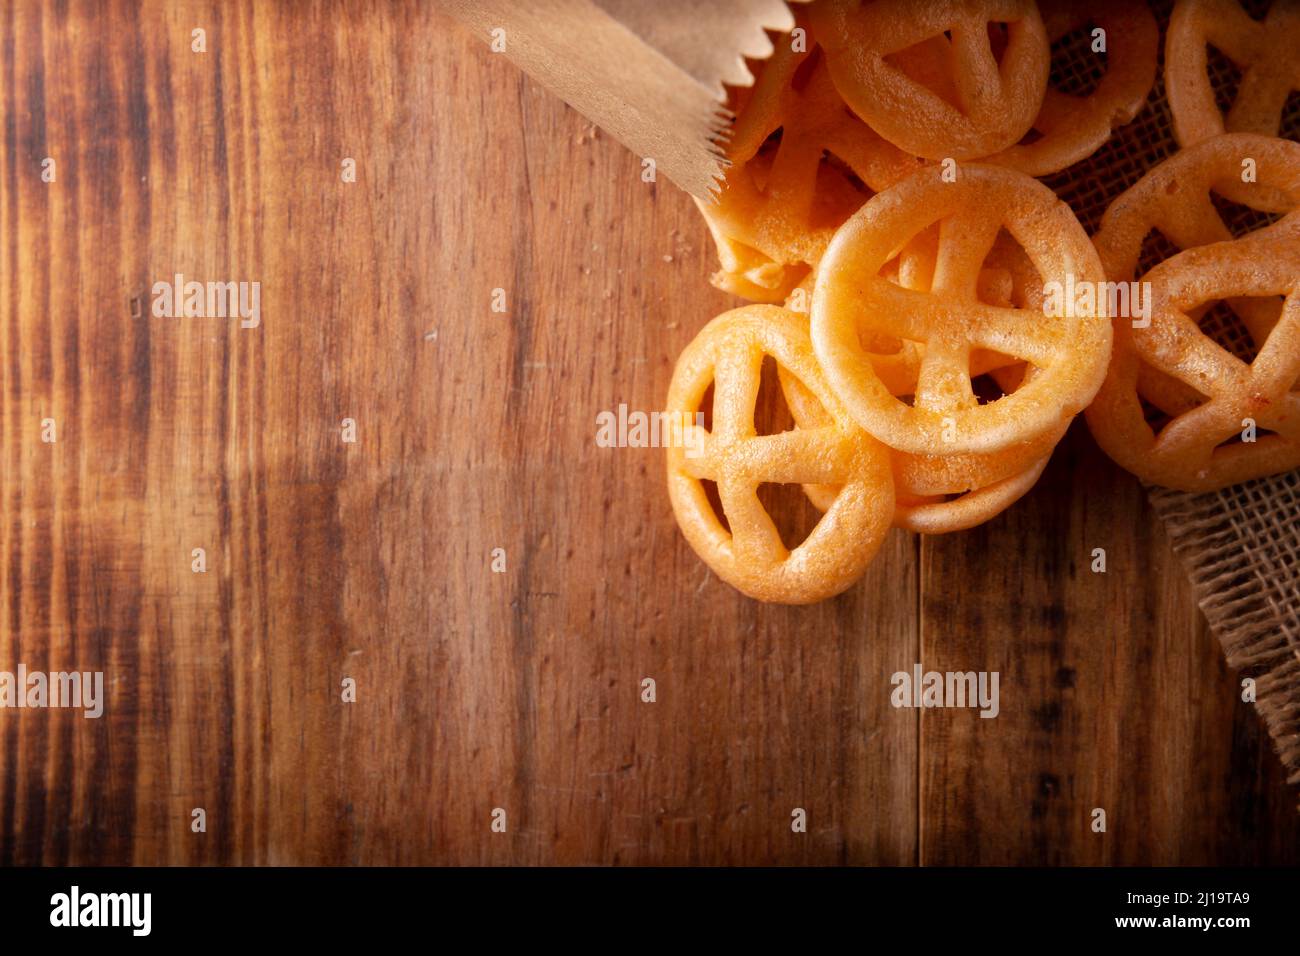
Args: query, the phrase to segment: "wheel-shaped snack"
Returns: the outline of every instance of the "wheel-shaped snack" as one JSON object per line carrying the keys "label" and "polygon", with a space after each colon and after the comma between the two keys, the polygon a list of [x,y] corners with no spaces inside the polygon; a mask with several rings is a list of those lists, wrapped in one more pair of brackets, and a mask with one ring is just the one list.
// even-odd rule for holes
{"label": "wheel-shaped snack", "polygon": [[980,161],[1012,167],[1035,177],[1057,172],[1095,153],[1110,137],[1113,130],[1131,121],[1145,104],[1155,81],[1159,36],[1156,20],[1147,5],[1136,0],[1044,0],[1039,6],[1050,41],[1054,43],[1090,23],[1106,37],[1107,69],[1094,90],[1080,97],[1049,86],[1032,128],[1040,137],[1031,143],[1018,143]]}
{"label": "wheel-shaped snack", "polygon": [[[1002,237],[994,246],[977,281],[977,294],[981,301],[1000,306],[1040,307],[1042,302],[1041,280],[1021,248]],[[864,332],[860,338],[876,372],[892,395],[910,395],[915,391],[923,350],[918,344],[883,335]],[[881,276],[906,288],[924,290],[931,289],[937,257],[939,229],[936,225],[918,234],[881,271]],[[1005,369],[1022,367],[1024,363],[999,353],[975,349],[971,355],[971,374],[997,376]],[[811,273],[802,279],[798,287],[803,293],[802,303],[811,302],[815,276]],[[806,305],[793,311],[808,312]]]}
{"label": "wheel-shaped snack", "polygon": [[[1050,51],[1046,29],[1032,0],[936,0],[919,4],[911,0],[822,0],[810,9],[812,24],[826,53],[835,83],[847,104],[883,137],[907,153],[931,159],[971,159],[996,153],[1018,142],[1032,126],[1042,104],[1048,78]],[[946,55],[951,91],[926,85],[927,76],[909,66],[908,58],[923,64],[936,53]],[[990,23],[1007,24],[1006,44],[999,61],[991,44]]]}
{"label": "wheel-shaped snack", "polygon": [[[977,300],[993,306],[1041,309],[1044,301],[1041,278],[1023,250],[1006,235],[999,235],[980,269],[975,288]],[[924,348],[916,343],[864,331],[861,340],[871,354],[873,367],[893,396],[915,394]],[[916,234],[881,274],[904,288],[924,292],[932,290],[938,261],[940,225],[936,223]],[[1024,366],[1023,362],[997,352],[975,348],[970,355],[971,377],[994,373],[1005,368]]]}
{"label": "wheel-shaped snack", "polygon": [[[1225,193],[1229,184],[1248,193],[1240,197],[1250,205],[1285,210],[1300,209],[1300,144],[1261,135],[1240,133],[1214,136],[1182,151],[1158,165],[1110,205],[1094,240],[1110,280],[1123,283],[1136,278],[1145,242],[1155,230],[1178,250],[1231,242],[1233,235],[1212,199],[1212,193]],[[1160,466],[1146,462],[1145,456],[1156,451],[1155,430],[1133,418],[1134,407],[1141,411],[1143,403],[1170,420],[1203,406],[1207,397],[1190,383],[1143,359],[1136,347],[1139,330],[1126,320],[1116,320],[1111,365],[1102,393],[1087,414],[1089,426],[1101,447],[1123,466],[1154,482]],[[1263,343],[1274,329],[1282,308],[1277,297],[1229,297],[1227,305],[1253,343]],[[1212,469],[1202,476],[1164,472],[1162,483],[1194,484],[1199,490],[1216,486],[1248,472]],[[1242,170],[1247,164],[1255,174],[1254,182],[1242,182]],[[1244,236],[1250,240],[1272,234],[1274,226]],[[1151,271],[1142,280],[1149,283],[1162,274]],[[1219,458],[1223,460],[1246,454],[1236,450]],[[1204,307],[1192,310],[1190,318],[1199,319]]]}
{"label": "wheel-shaped snack", "polygon": [[[1291,213],[1279,223],[1241,239],[1191,248],[1161,263],[1144,276],[1154,296],[1149,327],[1117,326],[1117,348],[1107,379],[1087,413],[1090,429],[1101,447],[1118,463],[1147,482],[1185,491],[1209,491],[1300,466],[1300,213]],[[1252,361],[1244,362],[1202,332],[1195,317],[1202,306],[1215,300],[1282,296],[1283,305]],[[1148,422],[1144,401],[1164,417],[1157,429]],[[1158,373],[1155,389],[1149,385],[1151,372]]]}
{"label": "wheel-shaped snack", "polygon": [[[1274,0],[1264,20],[1254,20],[1236,0],[1178,0],[1172,12],[1166,38],[1165,81],[1177,141],[1185,147],[1224,132],[1246,132],[1277,136],[1289,94],[1300,88],[1300,5],[1291,0]],[[1219,108],[1207,68],[1207,48],[1211,45],[1224,53],[1241,72],[1241,79],[1226,118]]]}
{"label": "wheel-shaped snack", "polygon": [[[1028,491],[1069,424],[1065,421],[1058,428],[993,453],[921,455],[890,451],[896,494],[895,527],[931,534],[963,530],[995,516]],[[1041,280],[1023,249],[1004,236],[995,243],[976,284],[980,300],[993,305],[1042,308]],[[909,242],[885,276],[907,288],[930,290],[937,259],[938,229],[932,226]],[[889,354],[871,353],[873,366],[893,395],[911,394],[915,389],[921,348],[910,343]],[[972,352],[971,376],[987,375],[1004,395],[1016,391],[1029,371],[1024,363],[993,352]],[[826,424],[829,418],[821,405],[795,378],[778,369],[783,396],[795,423],[802,428]],[[837,490],[833,487],[804,486],[809,499],[822,511]]]}
{"label": "wheel-shaped snack", "polygon": [[[874,197],[838,231],[819,267],[811,311],[811,333],[815,351],[833,390],[856,422],[892,448],[920,455],[995,452],[1060,428],[1088,404],[1105,375],[1113,332],[1097,295],[1073,308],[1067,289],[1099,288],[1104,279],[1098,255],[1067,205],[1036,180],[1004,167],[962,166],[956,182],[946,182],[940,168],[926,169]],[[1045,310],[991,305],[979,300],[979,275],[1003,229],[1022,248],[1047,288],[1060,290],[1061,315],[1049,316]],[[889,336],[924,347],[913,396],[895,396],[876,372],[862,344],[863,333]],[[879,276],[881,266],[918,233],[939,222],[938,251],[931,290],[906,289]],[[1027,362],[1033,371],[1013,393],[981,405],[972,388],[972,352],[984,350]]]}
{"label": "wheel-shaped snack", "polygon": [[869,197],[838,170],[824,163],[813,168],[807,188],[768,187],[776,156],[767,152],[731,169],[717,201],[695,200],[714,240],[721,270],[710,278],[713,286],[762,304],[781,303],[798,283],[807,277],[838,227]]}
{"label": "wheel-shaped snack", "polygon": [[[667,469],[670,497],[680,528],[695,551],[722,579],[751,597],[770,602],[798,604],[815,602],[842,592],[861,576],[882,543],[893,516],[894,495],[888,455],[883,446],[850,423],[821,376],[800,317],[774,306],[754,305],[726,312],[708,324],[678,359],[666,404],[669,416],[695,418],[709,388],[713,386],[712,427],[707,433],[697,429],[691,439],[669,448]],[[798,378],[829,412],[831,425],[757,436],[754,415],[764,356],[770,356],[788,373]],[[758,486],[768,482],[833,485],[840,489],[805,542],[789,550],[757,495]],[[714,481],[729,528],[723,526],[710,502],[702,480]]]}
{"label": "wheel-shaped snack", "polygon": [[[1094,242],[1110,281],[1129,281],[1136,277],[1144,242],[1155,229],[1180,250],[1234,238],[1217,209],[1211,194],[1225,195],[1228,187],[1248,205],[1265,209],[1264,197],[1270,198],[1266,207],[1281,213],[1300,207],[1300,144],[1268,136],[1243,133],[1216,136],[1184,149],[1159,164],[1113,201],[1103,216]],[[1254,181],[1242,182],[1245,171],[1251,172]]]}
{"label": "wheel-shaped snack", "polygon": [[[782,301],[821,256],[835,229],[869,197],[853,180],[854,176],[871,191],[891,185],[919,167],[922,161],[906,155],[882,139],[847,108],[833,85],[821,49],[814,43],[803,52],[794,50],[790,37],[780,37],[772,57],[761,67],[753,87],[742,92],[726,155],[732,164],[716,202],[696,201],[717,243],[722,270],[713,280],[718,287],[753,300],[775,303]],[[764,147],[778,130],[782,134],[778,143]]]}
{"label": "wheel-shaped snack", "polygon": [[900,492],[896,499],[894,526],[913,532],[934,535],[970,529],[990,520],[1020,499],[1034,486],[1046,466],[1049,456],[1045,456],[1023,471],[988,485],[979,487],[952,499],[942,496],[917,496]]}
{"label": "wheel-shaped snack", "polygon": [[[888,187],[924,165],[923,161],[889,144],[847,105],[834,84],[824,51],[815,35],[805,34],[802,49],[796,50],[791,36],[777,38],[772,56],[761,67],[753,87],[742,91],[737,104],[737,115],[727,142],[727,159],[739,165],[753,159],[776,132],[782,133],[774,164],[775,181],[769,185],[779,193],[794,195],[805,207],[811,203],[813,172],[828,152],[850,169],[873,192]],[[796,21],[808,31],[806,16],[799,10]]]}
{"label": "wheel-shaped snack", "polygon": [[[932,457],[890,451],[896,498],[894,525],[917,533],[938,534],[967,529],[991,519],[1025,494],[1035,483],[1065,427],[1031,441],[991,454],[962,454]],[[797,427],[818,427],[829,423],[829,414],[799,380],[779,369],[782,393]],[[804,485],[805,493],[813,504],[824,512],[839,490],[836,486]]]}
{"label": "wheel-shaped snack", "polygon": [[[1300,5],[1291,0],[1274,0],[1264,20],[1256,22],[1235,0],[1179,0],[1172,12],[1166,37],[1165,82],[1176,139],[1184,148],[1225,132],[1253,133],[1268,136],[1280,135],[1282,119],[1289,95],[1300,87]],[[1207,49],[1212,45],[1228,57],[1242,74],[1226,116],[1219,108],[1215,86],[1209,77]],[[1276,211],[1281,203],[1275,192],[1230,180],[1221,185],[1222,193],[1237,202]]]}
{"label": "wheel-shaped snack", "polygon": [[[711,284],[722,291],[756,303],[779,304],[785,302],[797,286],[810,280],[811,270],[807,264],[799,261],[780,262],[751,245],[756,233],[736,194],[724,191],[723,196],[716,202],[694,200],[707,225],[717,253],[719,269],[709,277]],[[733,171],[733,177],[753,175],[751,169]]]}

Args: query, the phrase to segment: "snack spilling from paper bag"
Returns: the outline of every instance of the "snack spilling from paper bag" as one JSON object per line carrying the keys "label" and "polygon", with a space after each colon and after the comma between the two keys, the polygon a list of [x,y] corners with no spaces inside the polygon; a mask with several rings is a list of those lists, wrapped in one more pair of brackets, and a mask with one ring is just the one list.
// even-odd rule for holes
{"label": "snack spilling from paper bag", "polygon": [[[675,515],[692,548],[728,583],[758,600],[805,604],[841,593],[864,572],[891,526],[932,534],[968,529],[1000,513],[1031,489],[1073,418],[1083,411],[1099,446],[1142,481],[1188,491],[1211,490],[1300,467],[1300,163],[1300,144],[1279,137],[1285,104],[1300,84],[1300,3],[1278,0],[1262,15],[1231,0],[1177,0],[1165,39],[1163,76],[1180,151],[1143,158],[1144,176],[1112,202],[1092,236],[1041,176],[1058,183],[1144,109],[1156,82],[1160,35],[1154,15],[1140,2],[816,0],[796,8],[796,27],[756,69],[753,86],[735,90],[726,177],[716,202],[698,202],[718,249],[717,287],[754,303],[713,318],[681,355],[669,389],[668,413],[707,423],[668,455],[668,483]],[[765,483],[799,483],[822,516],[803,544],[788,549],[758,494]],[[1097,56],[1105,71],[1084,90],[1052,84],[1054,52],[1071,37]],[[773,358],[793,429],[762,435],[754,414],[765,360]],[[1212,85],[1205,63],[1211,45],[1232,60],[1241,78],[1230,91]],[[1228,228],[1225,203],[1258,211],[1250,229]]]}

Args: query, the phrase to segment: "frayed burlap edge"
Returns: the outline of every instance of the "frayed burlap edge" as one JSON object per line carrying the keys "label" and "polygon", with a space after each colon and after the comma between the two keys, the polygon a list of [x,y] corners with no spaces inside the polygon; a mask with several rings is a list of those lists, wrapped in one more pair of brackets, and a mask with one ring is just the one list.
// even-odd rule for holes
{"label": "frayed burlap edge", "polygon": [[1221,644],[1229,665],[1243,676],[1255,679],[1256,706],[1288,773],[1288,784],[1300,784],[1300,477],[1294,472],[1211,493],[1195,494],[1151,487],[1148,494],[1192,583],[1200,607]]}

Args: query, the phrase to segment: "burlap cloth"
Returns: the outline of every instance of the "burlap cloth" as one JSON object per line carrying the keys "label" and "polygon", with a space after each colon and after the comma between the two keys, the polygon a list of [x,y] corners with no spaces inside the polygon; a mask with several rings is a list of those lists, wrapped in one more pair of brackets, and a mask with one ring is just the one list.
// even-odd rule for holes
{"label": "burlap cloth", "polygon": [[[1257,707],[1288,772],[1288,783],[1300,783],[1300,472],[1292,472],[1206,494],[1193,494],[1152,487],[1147,492],[1192,582],[1200,606],[1222,646],[1230,666],[1256,681]],[[1163,87],[1163,38],[1173,0],[1156,0],[1151,5],[1161,25],[1161,60],[1155,89],[1145,109],[1091,158],[1044,180],[1068,201],[1089,233],[1095,232],[1102,213],[1113,199],[1177,149]],[[1053,49],[1053,84],[1069,92],[1085,92],[1094,85],[1102,72],[1086,29],[1062,39]],[[1248,360],[1252,347],[1226,309],[1210,312],[1202,328],[1217,340]],[[1211,48],[1208,69],[1225,110],[1240,77],[1231,62]],[[1275,218],[1225,202],[1218,205],[1230,229],[1241,233]],[[1295,140],[1300,132],[1300,96],[1290,97],[1281,134]],[[1257,18],[1267,10],[1269,0],[1247,0],[1242,5]],[[1143,269],[1170,251],[1156,243],[1147,251]]]}

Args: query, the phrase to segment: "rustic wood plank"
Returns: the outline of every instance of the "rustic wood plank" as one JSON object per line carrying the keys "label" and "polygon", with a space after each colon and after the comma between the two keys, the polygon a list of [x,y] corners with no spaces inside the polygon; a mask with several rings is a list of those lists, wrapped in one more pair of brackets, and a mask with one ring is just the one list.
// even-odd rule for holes
{"label": "rustic wood plank", "polygon": [[[979,719],[973,711],[929,709],[922,713],[921,858],[925,864],[1180,865],[1294,863],[1300,855],[1300,819],[1266,734],[1225,663],[1139,484],[1108,461],[1077,421],[1033,491],[1006,513],[967,534],[925,539],[922,548],[922,659],[927,671],[1000,670],[1001,710],[997,719]],[[1092,572],[1093,548],[1106,551],[1106,573]],[[1092,831],[1093,808],[1106,812],[1106,833]]]}
{"label": "rustic wood plank", "polygon": [[[423,5],[82,4],[5,7],[0,217],[5,225],[0,301],[4,449],[1,662],[105,670],[112,692],[102,721],[53,712],[0,713],[0,863],[245,863],[910,862],[916,858],[916,724],[867,689],[916,650],[916,546],[897,534],[863,586],[813,609],[759,608],[711,578],[676,532],[664,492],[660,451],[594,447],[595,412],[608,407],[658,408],[676,355],[705,320],[731,303],[705,285],[713,254],[690,202],[666,184],[642,184],[638,161]],[[149,317],[152,283],[179,272],[193,279],[261,282],[263,324]],[[809,810],[809,834],[790,833],[790,810]],[[42,417],[59,422],[57,444],[39,442]],[[509,833],[489,831],[492,808],[507,809]],[[57,182],[40,182],[42,156],[57,157]],[[207,810],[207,833],[190,832],[191,808]],[[639,701],[644,676],[658,681],[657,703]],[[207,28],[207,53],[190,51],[193,27]],[[357,183],[340,181],[342,158],[357,159]],[[207,573],[190,571],[193,547],[207,549]],[[342,678],[358,681],[357,703],[340,701]],[[507,291],[507,315],[489,310],[495,288]],[[507,573],[490,570],[494,547],[506,549]],[[355,420],[358,442],[342,442],[343,418]]]}
{"label": "rustic wood plank", "polygon": [[[706,319],[735,303],[706,286],[713,254],[690,201],[666,184],[641,183],[639,162],[423,4],[15,3],[0,10],[0,667],[105,669],[111,696],[100,721],[52,711],[0,711],[0,863],[630,863],[1295,862],[1298,821],[1264,736],[1236,689],[1136,486],[1074,435],[1029,498],[984,530],[924,542],[895,532],[862,585],[816,608],[759,607],[713,579],[676,532],[663,486],[661,452],[594,446],[597,411],[659,406],[677,354]],[[919,660],[929,669],[1003,669],[1002,716],[893,709],[889,676]],[[174,275],[262,283],[263,324],[150,317],[152,283]],[[780,499],[782,519],[810,521],[798,494]],[[1107,547],[1108,574],[1086,571],[1091,546]],[[1087,809],[1108,809],[1107,835],[1088,831]],[[790,832],[792,808],[809,811],[809,833]],[[208,833],[190,832],[192,808],[208,810]],[[208,29],[208,53],[190,51],[195,26]],[[508,811],[508,833],[490,832],[494,807]],[[340,700],[342,678],[358,681],[357,703]],[[640,701],[642,678],[657,680],[657,702]],[[57,158],[57,181],[41,182],[43,157]],[[190,570],[194,547],[207,550],[207,573]],[[341,182],[343,158],[357,160],[357,182]],[[59,441],[41,442],[42,419],[53,417]],[[495,288],[506,291],[507,313],[490,311]],[[342,442],[343,419],[355,420],[358,442]],[[506,573],[490,569],[496,547],[506,550]]]}

